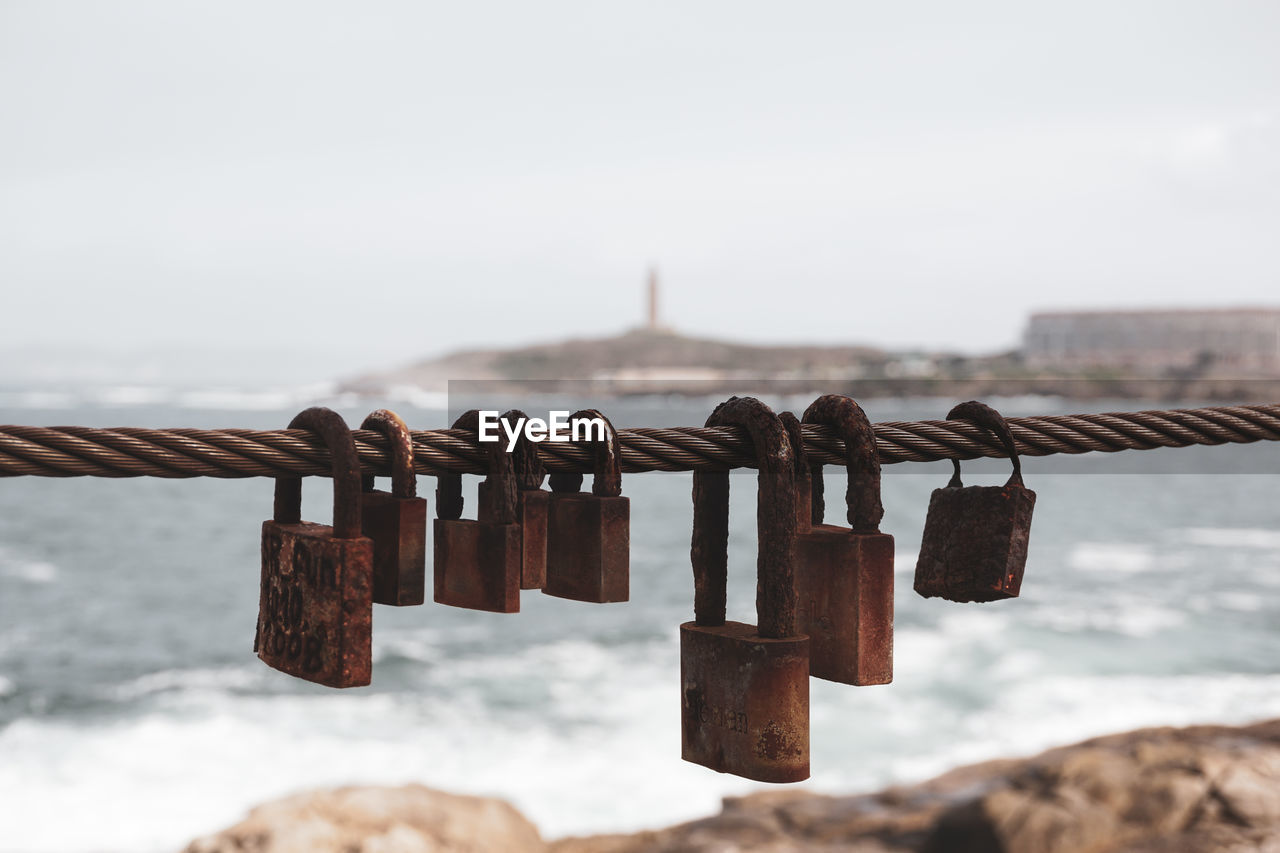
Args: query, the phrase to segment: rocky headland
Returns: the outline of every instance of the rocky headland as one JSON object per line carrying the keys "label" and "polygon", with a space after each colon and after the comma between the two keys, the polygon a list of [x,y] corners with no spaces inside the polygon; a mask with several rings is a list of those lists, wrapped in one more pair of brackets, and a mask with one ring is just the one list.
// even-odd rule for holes
{"label": "rocky headland", "polygon": [[[456,390],[513,396],[554,393],[600,397],[671,395],[850,393],[861,398],[939,396],[958,398],[1004,395],[1042,395],[1083,399],[1203,400],[1266,401],[1280,395],[1280,378],[1215,371],[1212,366],[1135,373],[1122,370],[1069,371],[1027,367],[1017,351],[983,355],[917,351],[890,351],[859,345],[761,345],[693,337],[662,329],[636,329],[610,337],[570,340],[503,349],[479,349],[454,352],[396,368],[346,378],[339,384],[340,391],[369,396],[392,396],[406,389],[438,393]],[[451,380],[472,383],[450,389]]]}
{"label": "rocky headland", "polygon": [[1040,853],[1280,853],[1280,720],[1242,727],[1154,728],[1097,738],[1023,759],[996,760],[955,770],[929,781],[865,794],[833,796],[783,789],[725,800],[719,814],[669,828],[630,834],[544,840],[531,822],[502,800],[453,795],[418,786],[347,788],[298,795],[258,807],[239,824],[190,844],[184,853],[618,853]]}

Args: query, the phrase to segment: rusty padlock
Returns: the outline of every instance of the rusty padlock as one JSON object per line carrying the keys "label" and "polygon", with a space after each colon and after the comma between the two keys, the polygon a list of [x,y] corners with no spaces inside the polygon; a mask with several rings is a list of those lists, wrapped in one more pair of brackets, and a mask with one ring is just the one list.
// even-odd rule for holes
{"label": "rusty padlock", "polygon": [[[493,612],[518,613],[521,572],[521,536],[516,514],[516,488],[512,456],[506,452],[501,441],[488,444],[488,475],[478,488],[477,520],[462,519],[463,504],[461,475],[452,472],[439,475],[437,491],[437,517],[434,523],[434,601],[447,605]],[[470,410],[454,421],[453,428],[479,432],[479,410]]]}
{"label": "rusty padlock", "polygon": [[794,458],[783,424],[766,405],[755,399],[734,397],[714,410],[705,426],[742,426],[750,432],[756,451],[758,474],[757,525],[758,529],[757,590],[758,626],[726,620],[729,472],[696,470],[693,479],[694,514],[691,553],[695,590],[695,620],[681,625],[682,759],[716,770],[764,782],[795,782],[809,777],[809,638],[797,632],[793,553],[796,531]]}
{"label": "rusty padlock", "polygon": [[959,460],[954,460],[954,475],[946,487],[932,492],[915,575],[914,590],[924,597],[939,597],[958,602],[988,602],[1018,596],[1024,572],[1029,536],[1036,495],[1023,484],[1020,462],[1011,432],[1002,415],[979,401],[960,403],[949,412],[946,419],[969,420],[994,433],[1012,461],[1013,473],[1004,486],[964,487],[961,481]]}
{"label": "rusty padlock", "polygon": [[550,478],[552,490],[549,497],[547,529],[547,555],[544,594],[591,603],[624,602],[629,599],[629,498],[621,496],[621,449],[616,432],[607,418],[595,409],[577,411],[570,419],[570,424],[583,420],[598,419],[605,429],[604,441],[597,438],[591,442],[595,447],[592,493],[579,492],[584,476],[575,473],[553,472]]}
{"label": "rusty padlock", "polygon": [[[888,684],[892,681],[894,590],[894,537],[878,532],[883,512],[880,496],[880,468],[873,430],[864,412],[852,398],[827,394],[810,405],[804,414],[804,423],[832,426],[845,443],[848,479],[846,496],[848,527],[824,524],[823,476],[821,466],[813,466],[809,477],[797,477],[797,489],[810,488],[810,500],[796,501],[812,514],[810,519],[801,519],[796,544],[797,619],[800,632],[810,637],[810,674],[815,677],[852,685]],[[801,444],[796,454],[799,467],[810,468]],[[788,430],[795,448],[799,431]]]}
{"label": "rusty padlock", "polygon": [[373,541],[373,595],[375,603],[400,606],[422,605],[425,598],[425,563],[427,500],[417,497],[412,439],[407,426],[397,414],[383,408],[370,414],[360,428],[379,432],[386,438],[392,470],[392,492],[374,490],[375,478],[369,474],[362,479],[362,533]]}
{"label": "rusty padlock", "polygon": [[262,523],[260,604],[254,650],[265,663],[288,674],[332,687],[356,687],[370,684],[372,663],[371,649],[373,541],[361,535],[360,467],[351,433],[337,412],[315,406],[302,412],[290,422],[289,429],[309,429],[320,434],[333,457],[334,505],[332,527],[301,521],[301,478],[277,478],[273,519]]}
{"label": "rusty padlock", "polygon": [[[517,518],[521,533],[521,589],[541,589],[545,586],[547,551],[547,522],[550,493],[541,488],[545,473],[535,442],[530,441],[520,430],[511,449],[517,486]],[[500,419],[508,424],[521,423],[528,419],[524,412],[513,409],[503,414]]]}

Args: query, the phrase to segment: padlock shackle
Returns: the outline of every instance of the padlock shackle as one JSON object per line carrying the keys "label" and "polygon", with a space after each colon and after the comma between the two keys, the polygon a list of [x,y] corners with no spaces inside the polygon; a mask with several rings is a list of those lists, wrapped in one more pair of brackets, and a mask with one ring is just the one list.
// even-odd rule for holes
{"label": "padlock shackle", "polygon": [[[1024,486],[1020,461],[1011,431],[1004,417],[993,408],[979,401],[967,401],[954,406],[947,415],[947,420],[964,420],[969,421],[993,433],[1000,442],[1012,462],[1013,472],[1005,485]],[[948,488],[962,486],[959,460],[953,458],[954,472]]]}
{"label": "padlock shackle", "polygon": [[[481,443],[482,448],[487,447],[487,488],[481,492],[484,496],[477,513],[478,520],[496,524],[517,524],[516,507],[516,487],[512,454],[506,452],[503,440]],[[437,475],[436,501],[438,518],[448,520],[460,519],[464,508],[461,473],[446,472]],[[462,414],[450,428],[479,434],[479,409],[472,409]]]}
{"label": "padlock shackle", "polygon": [[[288,425],[288,429],[309,430],[318,434],[330,452],[332,459],[332,477],[334,485],[333,536],[339,539],[352,539],[361,537],[361,506],[359,496],[361,489],[361,469],[353,437],[350,430],[339,414],[325,407],[312,407],[298,413]],[[300,477],[282,477],[276,479],[273,518],[277,523],[294,524],[301,522],[301,497],[302,481]]]}
{"label": "padlock shackle", "polygon": [[[736,426],[745,428],[752,438],[758,471],[757,519],[758,537],[757,580],[757,631],[762,638],[795,637],[797,628],[793,554],[796,532],[794,456],[785,426],[767,405],[751,397],[734,397],[718,406],[704,424],[708,427]],[[729,471],[695,470],[693,477],[694,516],[691,555],[695,587],[695,624],[702,626],[720,626],[725,623],[727,591]]]}
{"label": "padlock shackle", "polygon": [[[414,458],[413,441],[408,427],[398,414],[388,409],[379,409],[367,416],[361,425],[361,429],[377,431],[386,438],[391,464],[392,494],[398,498],[416,498],[416,474],[414,468]],[[374,490],[376,478],[372,475],[364,475],[362,479],[362,491],[367,492]]]}
{"label": "padlock shackle", "polygon": [[[514,469],[518,490],[523,491],[539,490],[546,475],[536,443],[529,440],[522,429],[517,434],[512,452]],[[521,423],[527,420],[527,416],[522,410],[512,409],[501,415],[501,421],[509,423]]]}
{"label": "padlock shackle", "polygon": [[[783,411],[778,416],[786,432],[792,450],[795,479],[797,534],[809,531],[813,524],[821,524],[823,520],[822,507],[816,510],[812,507],[811,500],[815,493],[821,502],[821,466],[811,466],[804,447],[802,423],[793,412]],[[818,491],[814,493],[813,478],[815,473],[819,479]]]}
{"label": "padlock shackle", "polygon": [[[606,437],[604,441],[592,439],[588,444],[594,448],[592,494],[601,497],[615,497],[621,495],[621,445],[617,433],[610,420],[596,409],[586,409],[575,412],[569,419],[570,430],[575,422],[586,419],[599,419],[605,426]],[[571,493],[580,491],[583,479],[582,473],[552,472],[550,482],[552,491],[558,493]]]}
{"label": "padlock shackle", "polygon": [[[835,429],[845,445],[848,483],[846,493],[847,519],[854,533],[865,534],[878,533],[884,511],[881,499],[881,470],[873,427],[863,410],[853,398],[842,395],[824,395],[809,405],[803,416],[803,423],[827,425]],[[814,524],[822,522],[824,485],[821,466],[814,466],[811,477]]]}

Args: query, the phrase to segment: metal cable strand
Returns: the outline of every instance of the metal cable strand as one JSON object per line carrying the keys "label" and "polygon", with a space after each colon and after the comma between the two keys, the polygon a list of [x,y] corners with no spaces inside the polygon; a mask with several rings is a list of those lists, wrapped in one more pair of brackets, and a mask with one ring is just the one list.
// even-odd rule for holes
{"label": "metal cable strand", "polygon": [[[313,434],[305,430],[178,429],[0,426],[0,476],[222,478],[320,475],[329,473],[330,455]],[[1019,452],[1027,456],[1037,456],[1280,440],[1280,404],[1095,414],[1024,417],[1008,419]],[[754,467],[754,454],[749,440],[736,428],[669,427],[619,430],[624,472],[724,469]],[[881,463],[1005,456],[993,438],[968,421],[882,422],[874,426]],[[415,467],[421,475],[453,471],[482,474],[484,455],[471,432],[451,430],[414,431]],[[567,442],[542,442],[538,447],[547,470],[590,473],[592,465],[590,448]],[[806,451],[812,462],[839,466],[845,461],[843,442],[827,426],[807,425],[803,428]],[[384,438],[375,431],[353,430],[364,472],[382,476],[390,473]]]}

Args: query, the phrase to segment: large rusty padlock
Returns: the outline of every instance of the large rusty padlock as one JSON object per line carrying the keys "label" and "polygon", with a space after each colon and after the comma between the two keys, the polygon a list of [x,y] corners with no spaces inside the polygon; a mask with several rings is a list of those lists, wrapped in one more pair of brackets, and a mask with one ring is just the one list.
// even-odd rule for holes
{"label": "large rusty padlock", "polygon": [[734,397],[717,408],[705,426],[742,426],[752,435],[758,467],[757,525],[758,529],[757,596],[758,626],[726,620],[729,472],[696,470],[693,479],[694,514],[691,553],[695,590],[695,620],[681,625],[682,759],[720,771],[764,782],[795,782],[809,777],[809,639],[797,630],[793,554],[796,533],[794,459],[784,427],[771,410],[757,399]]}
{"label": "large rusty padlock", "polygon": [[[550,493],[541,488],[545,473],[535,442],[529,440],[521,429],[510,449],[513,459],[517,489],[517,519],[521,533],[521,589],[541,589],[545,586],[547,551],[547,524]],[[503,414],[500,419],[509,424],[519,424],[528,419],[524,412],[513,409]]]}
{"label": "large rusty padlock", "polygon": [[371,649],[373,541],[361,535],[360,468],[352,435],[338,413],[318,407],[305,410],[290,422],[289,429],[308,429],[320,434],[333,457],[332,473],[335,493],[332,527],[301,521],[301,478],[282,477],[276,480],[273,519],[262,523],[260,604],[255,643],[257,655],[270,666],[303,679],[333,687],[352,687],[370,684],[372,663]]}
{"label": "large rusty padlock", "polygon": [[544,592],[552,596],[593,603],[624,602],[629,599],[630,506],[628,498],[621,495],[621,455],[618,437],[611,423],[598,411],[589,409],[576,412],[570,419],[570,425],[581,420],[597,419],[605,427],[603,440],[596,438],[591,441],[595,448],[592,493],[579,492],[584,476],[575,473],[553,472],[550,479],[552,489],[548,504],[546,574]]}
{"label": "large rusty padlock", "polygon": [[[493,612],[518,613],[521,572],[521,536],[516,514],[516,487],[512,457],[498,441],[488,444],[488,475],[478,488],[477,520],[462,519],[463,504],[461,475],[452,472],[439,475],[437,491],[437,517],[434,523],[434,601],[447,605]],[[478,433],[479,411],[470,410],[457,419],[452,427]]]}
{"label": "large rusty padlock", "polygon": [[422,605],[425,598],[425,563],[427,500],[417,497],[412,440],[408,427],[399,416],[389,410],[381,409],[369,414],[360,428],[379,432],[386,438],[392,471],[392,492],[374,490],[375,478],[370,474],[363,478],[361,500],[362,532],[373,541],[373,595],[375,603],[400,606]]}
{"label": "large rusty padlock", "polygon": [[[894,538],[878,530],[883,511],[880,495],[880,467],[872,426],[854,399],[836,394],[820,397],[804,412],[804,423],[832,426],[845,444],[848,485],[846,493],[848,527],[824,524],[823,475],[821,466],[814,466],[807,477],[797,477],[797,489],[810,488],[809,500],[798,499],[797,504],[812,513],[809,519],[799,518],[800,529],[796,541],[797,620],[799,631],[810,637],[810,674],[815,677],[852,685],[889,684],[892,680],[894,592]],[[810,469],[801,444],[796,453],[799,468]]]}
{"label": "large rusty padlock", "polygon": [[1013,473],[1004,486],[964,487],[961,481],[959,460],[954,460],[954,475],[946,487],[932,492],[915,575],[914,590],[924,597],[939,597],[958,602],[987,602],[1018,596],[1024,572],[1036,494],[1023,485],[1020,462],[1008,423],[993,409],[975,400],[959,404],[948,413],[947,419],[969,420],[994,433],[1012,461]]}

